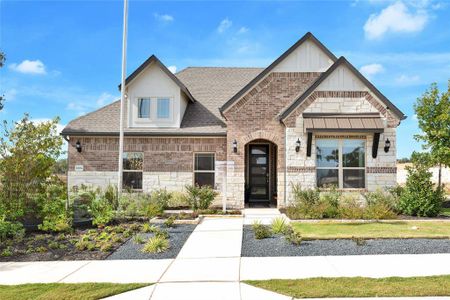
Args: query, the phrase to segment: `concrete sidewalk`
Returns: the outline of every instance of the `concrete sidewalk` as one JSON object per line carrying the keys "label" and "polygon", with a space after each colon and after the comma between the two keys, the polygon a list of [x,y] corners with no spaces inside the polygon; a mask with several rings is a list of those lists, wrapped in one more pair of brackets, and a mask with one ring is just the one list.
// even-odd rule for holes
{"label": "concrete sidewalk", "polygon": [[[450,254],[383,255],[342,256],[292,257],[240,257],[244,218],[206,218],[197,227],[187,241],[176,259],[150,260],[79,261],[29,262],[14,262],[0,263],[0,284],[10,284],[64,282],[71,283],[83,282],[146,283],[156,283],[152,286],[115,296],[113,299],[151,299],[156,300],[187,299],[224,299],[228,300],[273,299],[287,300],[291,298],[243,284],[240,280],[292,279],[318,277],[353,277],[358,276],[378,278],[382,277],[401,276],[406,277],[450,274]],[[263,217],[267,223],[274,215],[270,214]],[[246,219],[250,222],[258,217],[254,216]]]}

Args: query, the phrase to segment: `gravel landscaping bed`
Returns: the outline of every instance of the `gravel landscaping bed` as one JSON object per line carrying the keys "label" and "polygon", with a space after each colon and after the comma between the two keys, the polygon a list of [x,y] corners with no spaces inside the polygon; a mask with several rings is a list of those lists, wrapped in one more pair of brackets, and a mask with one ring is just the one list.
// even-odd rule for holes
{"label": "gravel landscaping bed", "polygon": [[385,254],[419,254],[442,253],[450,253],[450,239],[374,239],[366,240],[364,245],[358,246],[356,242],[350,239],[326,240],[320,240],[302,241],[301,246],[296,246],[286,241],[283,235],[275,235],[269,238],[259,240],[255,239],[251,226],[244,226],[242,246],[242,257],[263,257],[286,256],[318,256],[341,255],[362,255]]}
{"label": "gravel landscaping bed", "polygon": [[[161,227],[165,229],[169,232],[169,239],[170,247],[167,251],[160,253],[145,253],[141,252],[142,247],[143,249],[144,244],[138,244],[134,242],[132,238],[126,242],[109,256],[108,255],[107,260],[130,259],[168,259],[176,257],[186,241],[197,225],[183,224],[179,224],[174,227],[168,228]],[[146,241],[153,236],[153,233],[142,233],[140,234]]]}

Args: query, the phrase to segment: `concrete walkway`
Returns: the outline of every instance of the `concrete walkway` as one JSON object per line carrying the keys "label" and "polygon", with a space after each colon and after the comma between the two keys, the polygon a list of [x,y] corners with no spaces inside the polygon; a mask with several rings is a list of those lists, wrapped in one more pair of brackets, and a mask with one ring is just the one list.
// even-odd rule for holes
{"label": "concrete walkway", "polygon": [[268,225],[272,223],[273,219],[277,218],[282,217],[289,221],[289,219],[283,214],[281,214],[279,210],[275,208],[252,208],[248,209],[248,208],[243,210],[244,220],[244,224],[247,225],[251,225],[254,221],[258,221],[264,224]]}
{"label": "concrete walkway", "polygon": [[111,299],[162,299],[166,300],[175,299],[194,300],[211,299],[243,300],[258,299],[292,299],[287,297],[241,283],[240,280],[292,279],[318,277],[362,276],[366,277],[415,276],[422,276],[450,274],[450,254],[385,255],[344,256],[298,257],[240,257],[243,226],[244,222],[252,222],[260,216],[267,222],[276,214],[249,214],[242,218],[206,218],[197,227],[187,241],[176,259],[152,260],[77,261],[31,262],[14,262],[0,263],[0,284],[8,284],[64,282],[70,283],[85,282],[103,282],[126,283],[138,282],[155,284],[151,286],[112,297]]}

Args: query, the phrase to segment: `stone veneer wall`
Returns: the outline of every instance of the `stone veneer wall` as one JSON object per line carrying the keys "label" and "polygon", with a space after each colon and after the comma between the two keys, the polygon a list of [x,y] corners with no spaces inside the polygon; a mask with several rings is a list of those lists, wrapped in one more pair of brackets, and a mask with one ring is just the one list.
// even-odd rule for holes
{"label": "stone veneer wall", "polygon": [[[124,152],[144,152],[143,173],[143,191],[149,191],[160,188],[165,188],[172,191],[180,191],[188,184],[193,184],[194,152],[213,152],[216,156],[216,187],[220,192],[223,188],[224,176],[224,166],[223,162],[226,158],[226,137],[125,137]],[[68,145],[69,167],[69,176],[68,183],[69,187],[82,184],[93,185],[101,187],[117,183],[118,157],[118,137],[80,137],[72,136]],[[82,146],[82,152],[78,153],[75,148],[75,143],[79,140]],[[83,165],[84,170],[80,172],[75,170],[75,165]]]}
{"label": "stone veneer wall", "polygon": [[245,145],[254,140],[262,139],[267,140],[273,143],[277,146],[277,198],[278,206],[282,206],[284,202],[285,143],[285,129],[284,125],[280,123],[277,117],[279,113],[309,87],[318,77],[322,73],[306,72],[302,73],[280,72],[273,72],[261,81],[253,88],[232,106],[224,112],[227,122],[227,146],[231,148],[232,142],[236,139],[238,147],[238,153],[228,152],[227,159],[229,161],[227,177],[227,201],[238,207],[244,207],[245,179],[244,173],[245,169]]}
{"label": "stone veneer wall", "polygon": [[[305,188],[312,188],[316,187],[316,150],[315,143],[317,137],[326,138],[361,138],[366,139],[366,190],[373,191],[379,188],[384,188],[392,186],[396,184],[396,127],[400,120],[395,118],[384,109],[380,111],[380,106],[374,104],[375,99],[366,92],[321,92],[315,95],[324,96],[323,98],[315,97],[309,104],[301,105],[293,114],[295,118],[291,115],[286,121],[287,161],[288,168],[287,177],[287,203],[293,200],[292,189],[292,185],[299,183]],[[302,112],[311,113],[357,113],[378,112],[388,114],[388,124],[384,131],[380,136],[377,159],[372,158],[372,153],[373,133],[347,133],[343,132],[317,133],[313,134],[311,153],[310,157],[306,157],[307,135],[303,126]],[[387,137],[391,142],[391,146],[388,153],[384,153],[384,142]],[[298,138],[301,142],[301,147],[299,153],[295,152],[295,143]]]}

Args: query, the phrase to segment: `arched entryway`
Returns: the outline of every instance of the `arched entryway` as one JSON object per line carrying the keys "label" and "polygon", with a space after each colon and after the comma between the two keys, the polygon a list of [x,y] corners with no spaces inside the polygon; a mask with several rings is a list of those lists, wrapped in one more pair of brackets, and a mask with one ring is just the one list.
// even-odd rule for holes
{"label": "arched entryway", "polygon": [[273,142],[262,139],[258,139],[250,142],[245,145],[245,204],[249,207],[277,207],[277,146]]}

